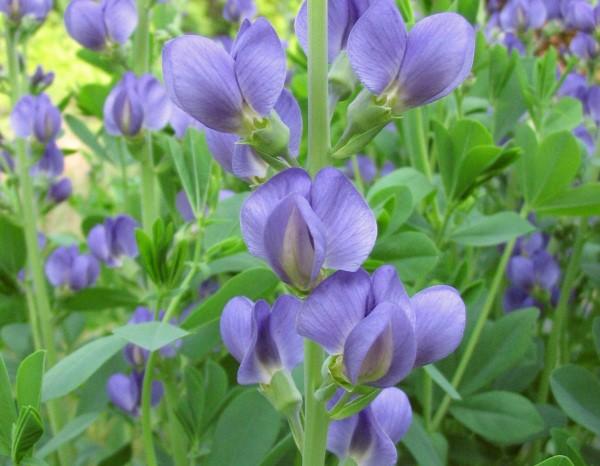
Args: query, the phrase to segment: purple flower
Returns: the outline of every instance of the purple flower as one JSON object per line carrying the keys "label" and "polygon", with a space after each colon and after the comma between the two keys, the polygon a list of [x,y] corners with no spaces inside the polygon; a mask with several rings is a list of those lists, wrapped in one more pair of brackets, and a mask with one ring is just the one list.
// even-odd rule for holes
{"label": "purple flower", "polygon": [[562,12],[565,23],[568,27],[581,31],[592,33],[594,30],[596,25],[594,7],[585,0],[571,0],[563,2]]}
{"label": "purple flower", "polygon": [[[265,178],[267,173],[268,165],[250,145],[244,143],[238,135],[206,129],[206,142],[214,158],[224,170],[242,179]],[[289,131],[289,141],[288,152],[293,157],[297,156],[302,135],[302,117],[300,108],[296,100],[290,92],[284,89],[276,102],[274,109],[277,113]]]}
{"label": "purple flower", "polygon": [[37,90],[44,89],[48,87],[53,83],[55,75],[54,72],[48,71],[50,72],[45,73],[42,67],[38,65],[35,70],[33,75],[30,76],[30,84],[31,88]]}
{"label": "purple flower", "polygon": [[587,96],[586,103],[587,110],[594,121],[595,121],[596,125],[600,126],[600,85],[594,85],[589,88]]}
{"label": "purple flower", "polygon": [[595,151],[595,141],[589,131],[583,123],[575,128],[572,132],[583,144],[589,156],[593,155]]}
{"label": "purple flower", "polygon": [[[363,155],[357,155],[356,160],[359,174],[362,180],[366,183],[370,183],[376,177],[377,173],[377,168],[374,162],[370,157]],[[355,172],[353,160],[349,160],[346,164],[344,171],[347,176],[351,179],[355,179]]]}
{"label": "purple flower", "polygon": [[573,38],[570,43],[569,48],[572,53],[583,60],[591,60],[598,56],[600,48],[596,39],[592,35],[582,32],[578,32]]}
{"label": "purple flower", "polygon": [[255,303],[247,298],[243,297],[235,297],[228,302],[223,311],[220,322],[220,328],[222,340],[230,353],[240,364],[237,376],[238,384],[269,384],[274,374],[281,370],[290,371],[302,361],[303,355],[302,339],[297,333],[295,327],[296,318],[302,302],[293,296],[283,295],[276,300],[271,309],[266,301],[260,300]]}
{"label": "purple flower", "polygon": [[353,273],[338,271],[318,285],[306,300],[299,314],[297,325],[299,334],[318,343],[334,357],[329,366],[333,376],[342,383],[354,385],[366,384],[382,388],[396,385],[416,366],[422,366],[444,358],[456,349],[463,336],[466,316],[464,303],[456,290],[448,286],[434,286],[423,290],[409,298],[393,266],[381,266],[371,276],[362,269]]}
{"label": "purple flower", "polygon": [[143,129],[152,130],[160,130],[168,123],[171,110],[171,104],[164,88],[156,78],[149,74],[145,74],[138,78],[131,72],[127,72],[116,86],[111,91],[104,104],[104,122],[107,132],[112,135],[135,136]]}
{"label": "purple flower", "polygon": [[338,170],[331,168],[322,169],[312,182],[305,170],[293,168],[277,174],[249,196],[242,206],[240,217],[242,234],[250,253],[267,261],[281,279],[301,289],[310,289],[317,281],[322,268],[356,271],[372,250],[377,234],[377,225],[373,214],[363,197],[358,193],[350,181]]}
{"label": "purple flower", "polygon": [[64,169],[64,158],[62,153],[53,140],[47,144],[41,157],[38,162],[31,167],[30,172],[31,176],[41,175],[50,178],[55,178],[61,175]]}
{"label": "purple flower", "polygon": [[206,126],[216,131],[246,135],[256,122],[270,115],[282,91],[286,74],[285,54],[280,41],[274,29],[263,17],[252,23],[244,21],[230,52],[208,37],[185,35],[167,42],[163,50],[163,73],[168,93],[175,104]]}
{"label": "purple flower", "polygon": [[570,96],[579,99],[584,105],[587,98],[587,90],[588,86],[586,77],[576,72],[570,72],[566,77],[563,83],[559,89],[557,93],[560,96]]}
{"label": "purple flower", "polygon": [[182,190],[177,193],[176,198],[176,206],[177,210],[185,222],[190,222],[195,219],[195,215],[192,208],[185,191]]}
{"label": "purple flower", "polygon": [[121,265],[123,257],[128,257],[135,258],[138,254],[138,249],[135,236],[135,230],[138,226],[137,222],[132,218],[126,215],[118,215],[118,216],[106,218],[103,223],[95,226],[91,229],[88,235],[88,245],[93,255],[99,260],[105,263],[110,267],[117,267]]}
{"label": "purple flower", "polygon": [[26,138],[33,135],[39,142],[44,144],[55,139],[59,132],[61,127],[61,117],[59,109],[53,105],[50,99],[45,93],[36,96],[30,95],[23,96],[16,104],[11,114],[11,125],[17,137]]}
{"label": "purple flower", "polygon": [[86,254],[80,254],[77,246],[74,245],[66,247],[58,247],[48,258],[45,265],[45,273],[50,283],[55,287],[67,287],[74,291],[85,288],[94,284],[99,274],[99,266],[97,261],[93,256]]}
{"label": "purple flower", "polygon": [[561,6],[564,0],[544,0],[544,4],[546,8],[547,16],[547,20],[557,19],[561,18],[562,14],[561,13]]}
{"label": "purple flower", "polygon": [[72,183],[69,178],[65,177],[55,182],[49,187],[47,195],[48,200],[54,204],[58,204],[64,201],[70,197],[72,193]]}
{"label": "purple flower", "polygon": [[389,174],[393,172],[396,168],[393,162],[389,161],[386,161],[381,168],[380,173],[382,177]]}
{"label": "purple flower", "polygon": [[[328,59],[330,63],[334,62],[336,58],[342,51],[346,49],[348,37],[352,28],[358,19],[367,9],[372,2],[371,0],[328,0]],[[307,4],[306,0],[302,4],[295,20],[295,32],[299,42],[306,53],[308,50],[308,33],[307,10]]]}
{"label": "purple flower", "polygon": [[412,421],[412,411],[409,400],[403,391],[394,387],[383,389],[369,406],[357,414],[349,418],[331,423],[328,433],[327,448],[340,459],[340,465],[345,459],[352,458],[357,466],[392,466],[397,464],[397,453],[395,445],[406,433]]}
{"label": "purple flower", "polygon": [[[136,345],[131,344],[127,344],[124,350],[124,356],[127,362],[134,367],[140,366],[144,365],[149,354],[147,350]],[[128,322],[128,324],[140,324],[154,321],[154,313],[147,308],[139,306],[135,310]],[[160,355],[165,358],[172,358],[176,356],[178,351],[182,344],[181,339],[174,342],[159,349]],[[161,320],[164,315],[164,311],[159,311],[159,320]],[[172,319],[170,323],[176,326],[177,322],[176,319]]]}
{"label": "purple flower", "polygon": [[123,44],[127,41],[137,26],[138,18],[136,6],[134,0],[101,0],[100,2],[92,0],[72,0],[66,8],[64,18],[66,28],[70,36],[81,45],[89,49],[97,51],[104,49],[112,43]]}
{"label": "purple flower", "polygon": [[510,54],[514,49],[521,55],[525,55],[526,51],[525,46],[522,41],[518,37],[518,36],[514,34],[509,32],[504,35],[503,42]]}
{"label": "purple flower", "polygon": [[[127,414],[136,417],[140,414],[142,391],[144,373],[134,371],[128,375],[121,373],[117,373],[112,375],[107,382],[106,389],[109,398],[112,403]],[[163,395],[164,389],[160,381],[155,380],[152,382],[151,399],[152,406],[158,405]]]}
{"label": "purple flower", "polygon": [[30,17],[39,22],[43,21],[52,7],[52,0],[0,0],[0,12],[4,13],[7,17],[16,22],[20,22],[23,17]]}
{"label": "purple flower", "polygon": [[252,19],[256,14],[256,6],[253,0],[227,0],[223,10],[223,16],[227,21],[234,22],[239,22],[248,19]]}
{"label": "purple flower", "polygon": [[438,14],[422,19],[407,33],[403,18],[391,0],[376,0],[359,19],[350,33],[348,40],[348,54],[353,70],[366,88],[371,92],[386,99],[387,105],[397,114],[409,108],[430,103],[447,95],[463,81],[470,72],[474,56],[475,36],[473,28],[462,16],[452,13]]}
{"label": "purple flower", "polygon": [[503,9],[500,14],[500,24],[504,30],[513,31],[523,31],[531,29],[540,29],[544,24],[547,17],[547,12],[545,4],[542,0],[510,0]]}
{"label": "purple flower", "polygon": [[199,131],[201,131],[205,129],[203,125],[185,112],[175,105],[171,105],[171,113],[170,117],[169,122],[174,131],[177,138],[182,139],[185,135],[188,128],[193,128]]}

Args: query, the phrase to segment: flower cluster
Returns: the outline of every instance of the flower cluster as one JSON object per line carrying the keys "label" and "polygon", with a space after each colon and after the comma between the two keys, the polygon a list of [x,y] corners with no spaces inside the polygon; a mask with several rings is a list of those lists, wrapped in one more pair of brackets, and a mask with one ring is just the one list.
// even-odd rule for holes
{"label": "flower cluster", "polygon": [[504,307],[506,311],[510,311],[535,306],[542,308],[549,303],[557,304],[559,291],[558,285],[560,277],[560,268],[555,258],[547,250],[548,238],[544,233],[536,232],[527,237],[519,238],[507,267],[507,277],[510,284],[504,295]]}

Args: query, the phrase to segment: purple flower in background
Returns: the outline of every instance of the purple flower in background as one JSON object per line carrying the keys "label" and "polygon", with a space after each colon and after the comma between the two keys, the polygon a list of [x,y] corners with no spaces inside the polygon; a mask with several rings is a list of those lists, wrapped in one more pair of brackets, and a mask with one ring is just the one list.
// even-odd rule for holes
{"label": "purple flower in background", "polygon": [[346,419],[332,422],[329,427],[327,443],[327,448],[339,458],[341,465],[348,458],[352,458],[357,466],[392,466],[397,464],[397,453],[395,444],[405,435],[412,421],[412,411],[409,400],[403,391],[394,387],[383,389],[369,406],[357,414]]}
{"label": "purple flower in background", "polygon": [[65,11],[64,20],[67,31],[72,38],[86,48],[97,51],[103,50],[112,43],[123,44],[128,40],[137,26],[138,18],[136,6],[134,0],[103,0],[99,2],[94,0],[71,0]]}
{"label": "purple flower in background", "polygon": [[256,14],[256,6],[253,0],[227,0],[223,10],[223,16],[227,21],[234,22],[239,22],[248,19],[252,19]]}
{"label": "purple flower in background", "polygon": [[377,226],[374,216],[366,202],[346,177],[338,170],[331,168],[322,169],[313,181],[303,169],[291,168],[277,174],[251,194],[241,208],[241,231],[250,253],[267,261],[283,281],[302,289],[310,289],[317,281],[322,268],[356,271],[371,252],[377,236]]}
{"label": "purple flower in background", "polygon": [[513,31],[525,31],[531,29],[538,29],[543,26],[547,18],[547,12],[545,4],[542,0],[509,0],[503,9],[500,14],[500,24],[504,30]]}
{"label": "purple flower in background", "polygon": [[286,74],[286,64],[285,55],[281,42],[272,26],[262,17],[252,23],[244,21],[230,52],[210,38],[192,35],[185,35],[167,42],[163,50],[163,73],[167,90],[173,102],[183,110],[206,126],[216,131],[228,133],[247,133],[254,123],[270,115],[282,91]]}
{"label": "purple flower in background", "polygon": [[72,290],[75,291],[85,288],[94,284],[99,274],[99,265],[97,261],[93,256],[86,254],[80,254],[77,246],[73,245],[66,247],[58,247],[48,258],[45,265],[45,273],[50,283],[55,287],[67,287]]}
{"label": "purple flower in background", "polygon": [[598,127],[600,125],[600,85],[594,85],[589,88],[586,101],[586,109]]}
{"label": "purple flower in background", "polygon": [[588,155],[593,155],[595,151],[595,141],[591,134],[583,123],[575,128],[572,132],[584,145]]}
{"label": "purple flower in background", "polygon": [[597,57],[600,51],[600,47],[596,39],[592,35],[582,32],[578,32],[573,38],[570,43],[569,48],[572,53],[583,60],[591,60]]}
{"label": "purple flower in background", "polygon": [[514,34],[509,32],[504,35],[503,42],[510,54],[514,49],[521,55],[525,55],[526,51],[525,46],[522,41],[518,37],[518,36]]}
{"label": "purple flower in background", "polygon": [[69,178],[65,177],[55,182],[49,187],[47,195],[48,200],[54,204],[58,204],[64,201],[70,197],[72,193],[72,183]]}
{"label": "purple flower in background", "polygon": [[525,307],[540,306],[535,294],[539,291],[547,293],[551,299],[555,299],[558,291],[557,285],[560,278],[560,268],[553,256],[546,250],[548,239],[544,234],[537,232],[528,237],[519,239],[514,252],[507,266],[507,275],[510,285],[505,294],[504,301],[504,306],[507,311],[511,311]]}
{"label": "purple flower in background", "polygon": [[422,19],[407,33],[403,19],[395,5],[389,0],[376,0],[359,19],[350,33],[348,40],[348,54],[353,70],[366,88],[374,94],[385,98],[394,112],[399,113],[409,108],[427,104],[445,96],[462,83],[470,72],[474,57],[475,35],[473,28],[462,16],[454,13],[441,13]]}
{"label": "purple flower in background", "polygon": [[[252,147],[244,143],[238,135],[206,129],[206,142],[214,158],[224,170],[242,179],[263,178],[267,175],[268,165]],[[274,109],[283,123],[289,129],[289,154],[293,157],[297,156],[302,135],[302,116],[300,108],[296,100],[290,92],[284,89],[276,102]]]}
{"label": "purple flower in background", "polygon": [[337,372],[332,374],[347,383],[354,385],[366,384],[378,387],[392,387],[409,374],[413,367],[425,365],[443,358],[455,350],[462,338],[466,319],[465,306],[458,292],[449,286],[434,286],[423,290],[409,298],[393,266],[381,266],[371,276],[362,269],[353,273],[338,271],[317,286],[303,304],[297,324],[299,334],[318,343],[337,359],[329,365]]}
{"label": "purple flower in background", "polygon": [[[349,34],[352,28],[359,18],[367,9],[372,2],[371,0],[328,0],[328,60],[331,64],[341,52],[346,49]],[[298,41],[306,54],[308,50],[308,33],[307,10],[307,2],[304,0],[295,20],[295,31]]]}
{"label": "purple flower in background", "polygon": [[137,222],[132,218],[126,215],[118,215],[118,216],[106,218],[102,224],[98,224],[91,229],[88,235],[88,245],[93,255],[99,260],[105,263],[110,267],[117,267],[121,265],[123,257],[128,257],[135,258],[138,254],[138,249],[135,236],[135,230],[138,226]]}
{"label": "purple flower in background", "polygon": [[585,0],[569,0],[562,3],[562,12],[565,23],[568,27],[581,31],[590,33],[593,32],[596,25],[594,7]]}
{"label": "purple flower in background", "polygon": [[25,17],[30,17],[39,22],[43,21],[52,7],[52,0],[0,0],[0,12],[4,13],[7,17],[16,22],[20,22]]}
{"label": "purple flower in background", "polygon": [[149,73],[137,78],[132,72],[127,72],[116,86],[111,91],[104,104],[104,122],[107,132],[112,135],[135,136],[143,129],[158,131],[168,123],[171,111],[171,103],[161,83]]}
{"label": "purple flower in background", "polygon": [[43,175],[49,178],[55,178],[61,175],[64,169],[64,158],[62,153],[55,143],[52,141],[47,144],[41,157],[36,164],[31,167],[30,172],[31,176]]}
{"label": "purple flower in background", "polygon": [[4,150],[0,150],[0,173],[10,173],[14,171],[15,167],[15,161],[10,153]]}
{"label": "purple flower in background", "polygon": [[61,128],[61,117],[59,109],[53,105],[50,99],[45,93],[36,96],[30,95],[23,96],[16,104],[10,116],[11,121],[11,125],[17,137],[26,138],[33,135],[39,142],[44,144],[55,139]]}
{"label": "purple flower in background", "polygon": [[[144,365],[149,354],[148,351],[136,345],[129,343],[124,349],[124,357],[129,364],[135,367]],[[128,322],[128,324],[140,324],[154,321],[154,314],[147,308],[139,306],[135,310]],[[174,342],[159,349],[160,355],[165,358],[172,358],[176,356],[178,350],[182,344],[181,339]],[[159,311],[159,320],[161,320],[164,315],[164,311]],[[176,325],[177,321],[173,318],[170,323]]]}
{"label": "purple flower in background", "polygon": [[54,72],[50,71],[46,73],[40,65],[38,65],[35,70],[33,74],[29,79],[31,88],[35,90],[42,90],[48,87],[53,83],[55,75]]}
{"label": "purple flower in background", "polygon": [[[107,382],[106,389],[109,399],[113,404],[126,413],[132,416],[137,417],[140,413],[144,373],[133,371],[128,375],[121,373],[117,373],[112,375]],[[151,399],[152,406],[156,406],[160,401],[163,395],[164,389],[160,381],[155,380],[152,382]]]}
{"label": "purple flower in background", "polygon": [[302,361],[303,355],[302,338],[297,334],[295,326],[297,314],[302,302],[294,297],[287,295],[278,297],[270,310],[269,304],[262,300],[254,302],[244,297],[235,297],[228,302],[223,311],[220,322],[220,328],[222,340],[230,353],[240,364],[237,376],[238,384],[269,384],[273,375],[280,370],[290,371]]}
{"label": "purple flower in background", "polygon": [[546,9],[547,15],[547,20],[560,19],[562,15],[561,10],[561,6],[564,0],[544,0],[544,4]]}
{"label": "purple flower in background", "polygon": [[586,77],[576,72],[570,72],[566,77],[563,83],[559,89],[557,93],[560,96],[570,96],[579,99],[585,106],[587,98],[588,86]]}
{"label": "purple flower in background", "polygon": [[[363,155],[358,155],[356,158],[356,162],[358,167],[358,171],[361,178],[365,183],[370,183],[376,177],[377,173],[377,168],[374,161],[370,157]],[[355,179],[355,169],[353,160],[349,160],[346,164],[344,172],[351,179]]]}
{"label": "purple flower in background", "polygon": [[170,114],[169,122],[174,131],[177,138],[182,139],[185,135],[188,128],[193,128],[199,131],[205,130],[205,127],[199,122],[175,105],[172,105],[171,108],[171,116]]}
{"label": "purple flower in background", "polygon": [[389,161],[386,161],[381,168],[380,173],[382,177],[387,175],[393,172],[396,168],[393,162]]}

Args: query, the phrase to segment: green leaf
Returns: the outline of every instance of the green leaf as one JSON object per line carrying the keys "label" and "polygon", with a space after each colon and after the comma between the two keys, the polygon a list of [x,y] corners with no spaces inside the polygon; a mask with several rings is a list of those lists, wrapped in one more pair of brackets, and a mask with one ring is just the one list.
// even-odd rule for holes
{"label": "green leaf", "polygon": [[562,455],[556,455],[541,462],[536,465],[537,466],[574,466],[572,461],[567,457]]}
{"label": "green leaf", "polygon": [[112,161],[102,146],[98,142],[98,136],[91,131],[83,121],[72,115],[65,115],[64,118],[69,128],[77,137],[83,143],[97,156],[107,161]]}
{"label": "green leaf", "polygon": [[237,237],[241,236],[240,229],[240,223],[239,218],[241,206],[249,193],[239,193],[219,202],[214,212],[209,218],[205,233],[205,249],[207,250],[227,238],[232,237]]}
{"label": "green leaf", "polygon": [[567,190],[561,193],[555,198],[549,199],[542,204],[536,209],[536,213],[542,215],[565,216],[581,216],[585,217],[595,215],[600,215],[600,183],[590,183]]}
{"label": "green leaf", "polygon": [[550,430],[551,436],[556,449],[556,453],[569,457],[571,459],[575,466],[589,466],[581,454],[581,445],[578,439],[570,434],[569,432],[564,429],[558,428],[554,428]]}
{"label": "green leaf", "polygon": [[38,410],[31,406],[22,406],[19,411],[19,416],[13,427],[11,449],[11,457],[16,464],[20,464],[22,459],[29,454],[34,446],[44,433],[44,427]]}
{"label": "green leaf", "polygon": [[479,8],[480,0],[458,0],[457,8],[457,12],[466,18],[470,23],[475,24],[476,22],[477,15]]}
{"label": "green leaf", "polygon": [[126,345],[127,341],[116,335],[110,335],[95,340],[81,347],[61,360],[47,372],[44,378],[42,396],[42,400],[46,401],[61,397],[69,393],[77,388],[93,375],[101,366]]}
{"label": "green leaf", "polygon": [[113,333],[128,341],[149,351],[156,351],[165,346],[188,335],[188,332],[166,322],[153,321],[139,324],[131,324],[115,329]]}
{"label": "green leaf", "polygon": [[59,308],[70,311],[97,311],[122,307],[132,308],[141,303],[139,299],[128,291],[123,289],[100,287],[86,288],[66,296],[59,300]]}
{"label": "green leaf", "polygon": [[413,281],[421,277],[431,271],[435,266],[438,260],[439,252],[432,240],[426,235],[419,232],[408,231],[395,234],[385,238],[377,242],[372,254],[372,258],[368,263],[372,269],[386,262],[395,266],[402,280]]}
{"label": "green leaf", "polygon": [[458,166],[451,191],[450,196],[455,199],[461,199],[470,191],[470,187],[477,183],[477,178],[496,162],[503,152],[502,148],[491,145],[487,146],[477,146],[468,151],[458,163]]}
{"label": "green leaf", "polygon": [[409,218],[415,206],[414,205],[411,192],[407,186],[393,186],[378,191],[370,198],[369,203],[377,219],[379,236],[388,235],[397,231]]}
{"label": "green leaf", "polygon": [[203,390],[205,398],[204,410],[202,414],[202,424],[205,426],[209,424],[212,419],[219,410],[222,404],[225,400],[228,388],[228,381],[227,374],[223,368],[217,363],[209,359],[204,368],[204,373]]}
{"label": "green leaf", "polygon": [[410,167],[405,167],[394,171],[376,181],[370,189],[367,195],[367,200],[370,202],[379,195],[383,191],[390,188],[399,187],[407,187],[411,193],[413,205],[417,205],[428,195],[433,191],[434,187],[428,180],[424,174]]}
{"label": "green leaf", "polygon": [[100,414],[99,412],[84,413],[72,420],[67,424],[51,439],[46,443],[37,451],[36,456],[43,459],[44,458],[55,451],[63,445],[77,437],[85,431],[91,424],[97,420]]}
{"label": "green leaf", "polygon": [[552,392],[559,405],[567,415],[574,421],[598,435],[600,435],[600,380],[588,370],[578,366],[572,365],[567,365],[554,370],[551,377],[551,384]]}
{"label": "green leaf", "polygon": [[539,311],[533,307],[508,314],[493,323],[488,322],[484,330],[459,388],[463,396],[479,390],[516,365],[523,359],[533,339]]}
{"label": "green leaf", "polygon": [[571,131],[583,122],[583,111],[581,102],[579,100],[572,97],[562,97],[556,104],[552,106],[548,112],[544,116],[542,124],[542,134],[548,134],[566,130]]}
{"label": "green leaf", "polygon": [[599,357],[600,357],[600,317],[595,317],[597,318],[594,318],[592,326],[593,338],[595,345],[596,351]]}
{"label": "green leaf", "polygon": [[449,396],[454,400],[460,400],[463,398],[461,396],[447,379],[432,363],[428,365],[424,366],[424,370],[439,387]]}
{"label": "green leaf", "polygon": [[541,431],[544,427],[544,421],[535,407],[527,398],[513,392],[492,391],[472,396],[454,404],[450,410],[452,414],[458,421],[469,429],[491,442],[502,445],[508,445],[521,443],[531,436]]}
{"label": "green leaf", "polygon": [[[26,259],[26,247],[23,229],[4,216],[0,216],[0,243],[6,247],[0,247],[0,269],[11,275],[15,275],[24,267]],[[10,248],[5,246],[10,244]]]}
{"label": "green leaf", "polygon": [[40,409],[40,404],[43,378],[45,369],[45,364],[46,354],[45,350],[39,350],[26,357],[19,366],[16,378],[16,396],[19,407],[30,406],[38,410]]}
{"label": "green leaf", "polygon": [[[527,191],[531,192],[531,197],[527,199],[529,205],[532,209],[543,205],[547,200],[555,198],[566,190],[572,182],[580,166],[581,150],[574,136],[569,132],[559,132],[546,137],[539,146],[537,153],[533,154],[534,159],[532,165],[534,178],[526,181],[532,185],[532,189]],[[523,158],[533,155],[524,153]]]}
{"label": "green leaf", "polygon": [[9,376],[4,360],[0,354],[0,412],[3,414],[0,417],[0,455],[4,454],[8,455],[10,451],[12,424],[17,418],[17,412],[13,398]]}
{"label": "green leaf", "polygon": [[245,390],[228,405],[221,415],[217,423],[212,448],[206,462],[207,466],[222,466],[226,465],[245,466],[257,466],[274,444],[280,429],[280,417],[265,399],[255,390]]}
{"label": "green leaf", "polygon": [[423,426],[421,419],[415,415],[408,431],[401,441],[403,443],[415,459],[420,466],[445,466],[446,463],[438,451],[436,450],[432,434],[428,433]]}
{"label": "green leaf", "polygon": [[501,244],[536,230],[534,226],[514,212],[501,212],[488,216],[475,217],[464,223],[457,228],[451,233],[450,238],[460,244],[471,246],[489,246]]}
{"label": "green leaf", "polygon": [[333,409],[329,413],[329,417],[333,420],[341,420],[349,417],[363,410],[367,406],[380,394],[381,390],[379,389],[370,389],[367,393],[361,394],[347,403],[345,403],[339,406],[335,405]]}
{"label": "green leaf", "polygon": [[236,296],[242,295],[254,300],[268,295],[278,284],[279,280],[273,272],[265,268],[261,267],[247,270],[233,277],[229,280],[213,295],[200,304],[197,308],[192,311],[182,324],[182,329],[191,330],[211,322],[219,319],[225,304],[232,298]]}

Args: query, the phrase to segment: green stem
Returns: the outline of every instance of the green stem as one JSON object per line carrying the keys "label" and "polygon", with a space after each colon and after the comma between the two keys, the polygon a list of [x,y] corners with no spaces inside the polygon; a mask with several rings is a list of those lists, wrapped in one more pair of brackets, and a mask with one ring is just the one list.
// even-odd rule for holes
{"label": "green stem", "polygon": [[[52,313],[44,273],[41,253],[39,249],[37,223],[36,202],[34,190],[29,171],[29,162],[27,154],[27,145],[25,140],[18,138],[16,142],[17,174],[19,182],[20,205],[24,231],[27,254],[28,273],[31,277],[33,287],[26,285],[26,291],[29,315],[34,342],[36,349],[46,348],[48,366],[52,367],[57,361],[57,353],[54,338],[54,328],[52,320]],[[11,87],[11,102],[14,106],[21,95],[17,45],[17,31],[7,22],[5,23],[8,71]],[[56,402],[49,402],[47,406],[52,432],[56,434],[63,424],[63,416]],[[65,448],[58,449],[59,464],[69,464],[69,458]]]}
{"label": "green stem", "polygon": [[411,165],[418,170],[425,174],[428,180],[432,181],[432,172],[429,161],[423,113],[422,108],[415,108],[407,114],[404,120],[405,124],[404,136],[410,146],[410,151]]}
{"label": "green stem", "polygon": [[432,400],[433,388],[431,376],[423,368],[422,373],[423,407],[423,415],[426,429],[429,430],[431,429],[432,405]]}
{"label": "green stem", "polygon": [[315,397],[315,393],[321,382],[321,366],[323,362],[323,352],[317,344],[309,340],[305,340],[304,347],[305,394],[305,437],[302,458],[302,466],[322,466],[325,460],[327,433],[329,421],[324,402],[320,401]]}
{"label": "green stem", "polygon": [[169,428],[169,436],[171,447],[171,451],[175,466],[187,466],[188,462],[185,443],[184,441],[184,433],[175,413],[175,409],[177,405],[178,396],[176,387],[170,378],[165,378],[164,382],[165,392],[166,406],[168,414]]}
{"label": "green stem", "polygon": [[133,69],[136,74],[140,75],[148,71],[150,66],[150,47],[149,24],[149,15],[150,5],[148,4],[148,0],[137,0],[136,4],[139,15],[137,28],[135,34],[133,44]]}
{"label": "green stem", "polygon": [[[458,389],[481,336],[486,322],[493,307],[501,284],[503,279],[506,267],[513,251],[517,239],[514,239],[507,243],[493,278],[492,283],[485,302],[475,324],[457,368],[451,381],[454,388]],[[447,411],[451,402],[451,398],[446,394],[433,420],[432,425],[432,430],[437,430]],[[525,208],[521,212],[521,217],[526,217],[527,212]]]}
{"label": "green stem", "polygon": [[566,330],[568,306],[572,288],[580,269],[580,263],[584,244],[587,233],[588,222],[587,218],[582,218],[576,237],[572,252],[561,288],[559,302],[553,316],[553,326],[549,337],[546,351],[544,368],[542,373],[538,396],[539,403],[545,403],[548,399],[550,378],[553,371],[559,364],[560,348],[561,337]]}
{"label": "green stem", "polygon": [[148,233],[151,233],[154,222],[158,216],[158,210],[155,180],[154,163],[152,149],[152,137],[150,132],[146,132],[144,144],[142,149],[141,174],[141,190],[142,212],[142,221],[144,230]]}
{"label": "green stem", "polygon": [[304,431],[300,417],[300,412],[296,411],[293,415],[288,416],[288,423],[295,443],[299,451],[302,452],[304,443]]}
{"label": "green stem", "polygon": [[309,41],[308,50],[308,168],[310,173],[314,175],[317,171],[327,165],[330,145],[328,99],[328,76],[327,46],[328,42],[327,31],[327,0],[308,0],[308,31]]}

